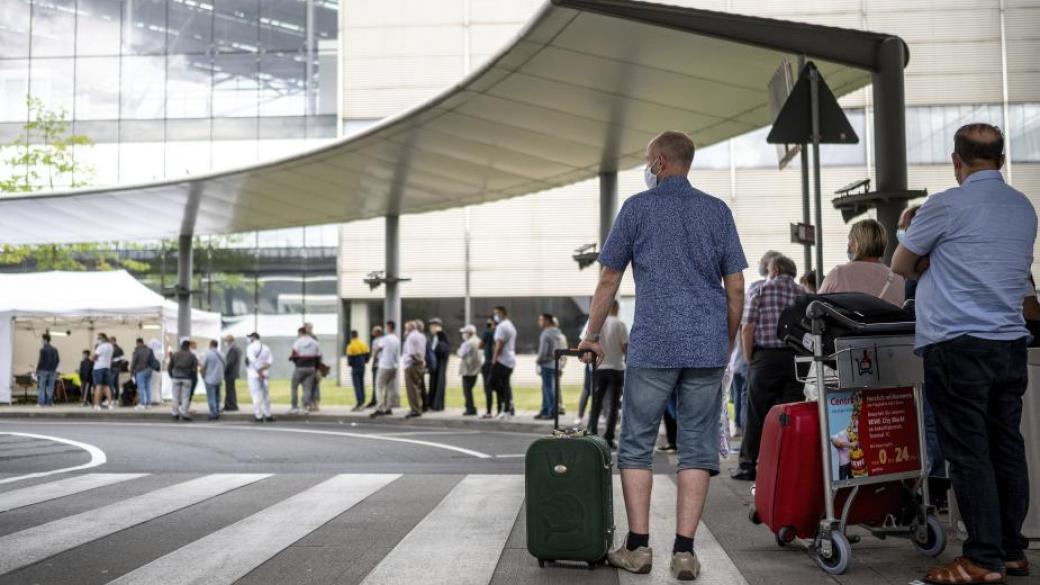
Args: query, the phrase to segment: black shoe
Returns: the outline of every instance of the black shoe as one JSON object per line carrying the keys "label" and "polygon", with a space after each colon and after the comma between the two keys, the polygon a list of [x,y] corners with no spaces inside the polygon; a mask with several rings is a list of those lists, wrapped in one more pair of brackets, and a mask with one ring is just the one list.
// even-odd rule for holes
{"label": "black shoe", "polygon": [[171,415],[172,420],[175,422],[179,421],[181,417],[180,418],[180,415],[173,414],[175,415]]}
{"label": "black shoe", "polygon": [[735,480],[740,481],[752,481],[752,482],[756,480],[756,475],[755,471],[744,468],[737,468],[731,475],[730,477]]}
{"label": "black shoe", "polygon": [[420,417],[423,415],[420,413],[414,412],[410,412],[404,416],[405,419],[416,418]]}
{"label": "black shoe", "polygon": [[615,441],[609,439],[608,443],[609,447],[612,451],[616,451],[617,449],[617,445]]}
{"label": "black shoe", "polygon": [[186,422],[192,422],[192,418],[189,416],[181,416],[180,419],[181,421]]}
{"label": "black shoe", "polygon": [[254,418],[253,421],[255,423],[261,423],[263,422],[263,418]]}
{"label": "black shoe", "polygon": [[478,414],[477,411],[473,410],[474,411],[465,411],[463,414],[463,416],[475,416]]}
{"label": "black shoe", "polygon": [[236,412],[240,410],[237,407],[233,408],[225,407],[224,410],[224,412]]}
{"label": "black shoe", "polygon": [[538,414],[533,417],[536,420],[544,420],[553,417],[551,417],[547,415],[540,414]]}
{"label": "black shoe", "polygon": [[264,422],[272,423],[275,422],[275,418],[271,416],[267,416],[269,417],[264,417]]}
{"label": "black shoe", "polygon": [[209,415],[208,418],[209,421],[214,421],[219,420],[219,416],[217,415]]}

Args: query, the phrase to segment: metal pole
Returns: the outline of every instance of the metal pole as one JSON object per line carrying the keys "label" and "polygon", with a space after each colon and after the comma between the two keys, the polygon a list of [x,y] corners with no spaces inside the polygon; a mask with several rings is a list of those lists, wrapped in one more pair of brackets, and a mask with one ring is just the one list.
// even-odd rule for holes
{"label": "metal pole", "polygon": [[[802,222],[807,225],[811,223],[809,176],[808,144],[803,142],[800,146],[800,163],[802,195]],[[812,247],[807,244],[803,244],[803,268],[806,273],[812,268]],[[798,61],[799,65],[799,73],[803,70],[806,62],[806,55],[799,55]],[[822,275],[818,274],[816,279],[817,285],[822,281]]]}
{"label": "metal pole", "polygon": [[468,325],[472,324],[471,274],[471,222],[470,207],[464,208],[464,324]]}
{"label": "metal pole", "polygon": [[400,275],[399,258],[399,215],[386,215],[385,220],[385,276],[384,321],[394,321],[398,331],[402,330],[400,321],[401,315],[401,302],[398,279]]}
{"label": "metal pole", "polygon": [[[907,190],[907,158],[905,138],[905,94],[904,81],[905,47],[899,38],[889,38],[882,42],[878,52],[878,68],[873,74],[874,128],[874,154],[876,165],[876,190],[881,193],[899,193]],[[888,239],[884,258],[886,263],[890,261],[897,244],[895,236],[899,217],[906,206],[906,199],[891,199],[877,204],[877,219],[887,231]]]}
{"label": "metal pole", "polygon": [[817,281],[821,282],[825,275],[823,268],[822,208],[822,203],[819,146],[820,146],[819,93],[819,72],[813,67],[810,72],[811,109],[812,131],[812,148],[814,183],[815,229],[816,246],[815,251],[815,267],[817,275]]}
{"label": "metal pole", "polygon": [[193,270],[192,265],[192,256],[193,236],[189,234],[181,234],[178,241],[178,278],[176,292],[178,304],[178,314],[177,318],[178,328],[177,334],[179,338],[191,337],[191,279]]}
{"label": "metal pole", "polygon": [[617,173],[616,171],[599,172],[600,201],[599,206],[599,243],[601,248],[605,243],[610,231],[616,213],[618,192]]}

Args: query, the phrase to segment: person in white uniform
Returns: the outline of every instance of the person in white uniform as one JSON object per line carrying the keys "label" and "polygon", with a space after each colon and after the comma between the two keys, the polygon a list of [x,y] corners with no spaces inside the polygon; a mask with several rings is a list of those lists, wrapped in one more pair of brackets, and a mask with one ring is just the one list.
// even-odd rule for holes
{"label": "person in white uniform", "polygon": [[249,344],[246,351],[248,379],[254,412],[254,422],[274,422],[275,419],[271,416],[268,372],[273,362],[272,354],[269,348],[260,341],[259,333],[253,332],[248,336]]}

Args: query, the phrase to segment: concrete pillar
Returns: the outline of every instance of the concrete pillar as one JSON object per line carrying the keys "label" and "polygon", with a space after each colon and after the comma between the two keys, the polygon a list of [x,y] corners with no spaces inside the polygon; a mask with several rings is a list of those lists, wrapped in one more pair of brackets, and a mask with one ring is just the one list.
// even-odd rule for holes
{"label": "concrete pillar", "polygon": [[[878,52],[879,67],[873,74],[874,128],[874,155],[876,167],[876,192],[905,192],[908,188],[905,116],[905,96],[904,79],[905,47],[899,38],[889,38],[882,43]],[[899,215],[906,206],[904,199],[877,204],[877,219],[885,228],[888,234],[888,243],[884,258],[888,263],[898,243],[895,237]]]}
{"label": "concrete pillar", "polygon": [[178,338],[191,337],[191,279],[193,270],[192,265],[192,254],[193,238],[191,234],[179,236],[178,245],[178,275],[176,293],[178,308]]}
{"label": "concrete pillar", "polygon": [[601,249],[606,241],[613,223],[617,210],[618,186],[616,171],[599,172],[599,190],[600,194],[599,203],[599,242]]}
{"label": "concrete pillar", "polygon": [[399,253],[400,242],[399,237],[399,215],[386,215],[385,220],[385,275],[384,322],[391,320],[396,323],[398,331],[402,331],[401,322],[401,302],[398,279],[400,278]]}

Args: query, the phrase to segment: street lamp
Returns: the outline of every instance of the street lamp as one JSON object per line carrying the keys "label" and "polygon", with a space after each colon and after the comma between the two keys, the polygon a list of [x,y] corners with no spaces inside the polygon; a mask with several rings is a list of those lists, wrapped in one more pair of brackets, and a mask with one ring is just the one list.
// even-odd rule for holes
{"label": "street lamp", "polygon": [[595,243],[590,243],[582,246],[576,249],[572,257],[579,264],[579,270],[582,270],[596,262],[599,256],[597,249],[598,245]]}
{"label": "street lamp", "polygon": [[410,278],[387,278],[385,275],[385,271],[372,271],[367,274],[363,281],[369,286],[370,290],[374,290],[385,283],[397,283],[410,281]]}

